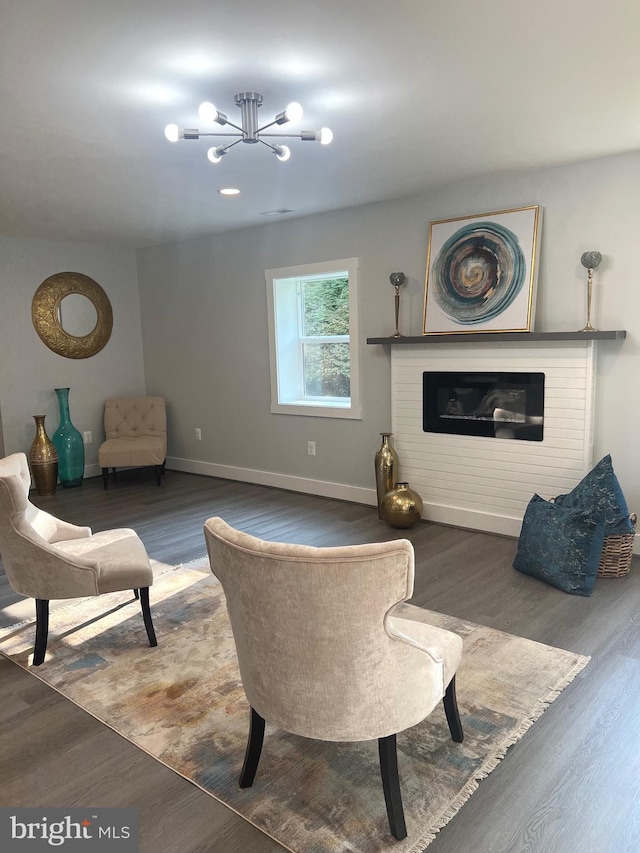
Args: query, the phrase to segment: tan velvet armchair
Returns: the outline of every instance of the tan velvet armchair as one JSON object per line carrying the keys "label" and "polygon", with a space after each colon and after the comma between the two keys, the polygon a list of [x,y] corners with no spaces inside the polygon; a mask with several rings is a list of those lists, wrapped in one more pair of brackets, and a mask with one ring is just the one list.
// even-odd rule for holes
{"label": "tan velvet armchair", "polygon": [[165,400],[161,397],[130,397],[128,398],[110,398],[105,402],[104,421],[106,440],[99,448],[98,455],[102,473],[104,488],[108,489],[108,474],[111,467],[114,480],[117,468],[154,466],[157,484],[161,486],[165,468],[167,445],[167,437]]}
{"label": "tan velvet armchair", "polygon": [[115,529],[93,534],[90,528],[67,523],[34,506],[29,500],[30,473],[25,453],[16,453],[0,460],[0,552],[9,584],[15,592],[36,599],[36,634],[33,666],[41,665],[45,658],[48,634],[50,600],[76,598],[129,589],[140,599],[143,618],[150,646],[157,645],[149,604],[149,588],[153,582],[153,573],[143,543],[132,529]]}
{"label": "tan velvet armchair", "polygon": [[421,722],[442,699],[452,739],[461,743],[463,735],[455,694],[455,674],[462,655],[462,639],[455,634],[428,624],[428,612],[405,603],[413,592],[414,554],[411,543],[403,539],[373,544],[321,548],[264,541],[228,526],[220,517],[206,520],[204,531],[212,571],[220,581],[226,596],[243,685],[251,710],[250,732],[239,786],[252,786],[262,749],[265,721],[297,735],[326,741],[360,741],[377,739],[384,795],[391,832],[396,839],[407,837],[397,765],[396,734]]}

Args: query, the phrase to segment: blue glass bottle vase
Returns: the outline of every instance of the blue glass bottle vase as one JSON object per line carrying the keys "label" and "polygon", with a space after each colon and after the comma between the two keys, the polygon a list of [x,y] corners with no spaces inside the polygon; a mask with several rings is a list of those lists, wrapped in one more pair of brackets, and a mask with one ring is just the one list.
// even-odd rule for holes
{"label": "blue glass bottle vase", "polygon": [[51,438],[58,454],[58,474],[61,485],[66,488],[81,486],[84,474],[84,448],[83,437],[70,420],[68,396],[70,388],[59,388],[54,390],[57,396],[60,415],[60,423],[58,428]]}

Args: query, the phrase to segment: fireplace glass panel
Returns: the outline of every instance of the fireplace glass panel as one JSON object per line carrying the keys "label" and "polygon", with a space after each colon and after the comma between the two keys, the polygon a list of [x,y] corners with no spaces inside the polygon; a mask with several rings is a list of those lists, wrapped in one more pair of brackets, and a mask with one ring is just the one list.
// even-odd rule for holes
{"label": "fireplace glass panel", "polygon": [[423,372],[423,431],[427,432],[536,441],[543,441],[544,409],[544,373],[466,372]]}

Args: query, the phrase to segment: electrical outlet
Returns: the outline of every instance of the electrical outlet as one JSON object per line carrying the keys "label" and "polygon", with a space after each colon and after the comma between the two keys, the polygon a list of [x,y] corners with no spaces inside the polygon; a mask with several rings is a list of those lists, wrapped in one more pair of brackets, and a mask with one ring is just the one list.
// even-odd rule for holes
{"label": "electrical outlet", "polygon": [[312,456],[316,456],[316,443],[313,441],[308,441],[307,444],[308,455]]}
{"label": "electrical outlet", "polygon": [[200,428],[195,428],[195,436],[196,440],[202,440],[202,433]]}
{"label": "electrical outlet", "polygon": [[90,431],[84,431],[83,435],[84,443],[84,444],[88,444],[92,443],[93,439],[92,435],[92,431],[88,430]]}

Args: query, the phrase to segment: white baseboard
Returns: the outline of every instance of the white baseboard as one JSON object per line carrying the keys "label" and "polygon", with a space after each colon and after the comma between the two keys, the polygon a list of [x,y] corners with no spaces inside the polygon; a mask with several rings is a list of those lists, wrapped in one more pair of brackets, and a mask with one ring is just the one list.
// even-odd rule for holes
{"label": "white baseboard", "polygon": [[[271,472],[172,457],[167,457],[167,468],[186,472],[280,488],[292,491],[332,498],[372,506],[377,504],[376,489],[371,489]],[[427,521],[507,536],[518,539],[523,519],[501,515],[476,511],[431,503],[425,503],[422,517]],[[640,555],[640,535],[636,535],[633,552]],[[87,470],[94,467],[99,474],[99,466],[87,466]],[[87,472],[85,476],[93,476]]]}
{"label": "white baseboard", "polygon": [[[522,519],[434,504],[425,504],[422,517],[427,520],[448,525],[502,535],[518,539],[522,524]],[[633,553],[640,556],[640,534],[636,534],[634,541]]]}
{"label": "white baseboard", "polygon": [[425,502],[422,517],[427,520],[448,525],[518,538],[522,524],[522,519],[499,515]]}
{"label": "white baseboard", "polygon": [[277,473],[173,457],[167,457],[166,468],[244,482],[275,487],[297,492],[328,497],[351,502],[375,506],[377,502],[375,489],[371,489]]}

